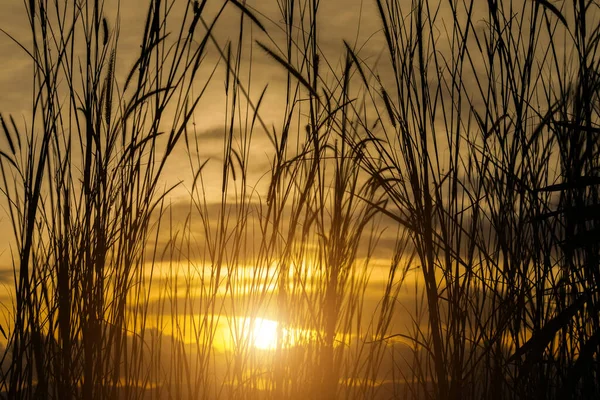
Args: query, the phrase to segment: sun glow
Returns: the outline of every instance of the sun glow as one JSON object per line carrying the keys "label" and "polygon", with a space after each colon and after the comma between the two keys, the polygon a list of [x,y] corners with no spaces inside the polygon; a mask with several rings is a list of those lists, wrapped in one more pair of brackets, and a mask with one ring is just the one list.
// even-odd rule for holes
{"label": "sun glow", "polygon": [[249,332],[250,337],[249,337],[251,345],[256,348],[264,350],[269,350],[277,348],[278,332],[278,322],[267,319],[257,318],[253,320],[246,319],[245,326],[247,332]]}
{"label": "sun glow", "polygon": [[274,350],[277,346],[277,341],[279,325],[277,322],[269,319],[259,318],[251,319],[247,317],[244,321],[244,331],[246,334],[250,345],[262,350]]}

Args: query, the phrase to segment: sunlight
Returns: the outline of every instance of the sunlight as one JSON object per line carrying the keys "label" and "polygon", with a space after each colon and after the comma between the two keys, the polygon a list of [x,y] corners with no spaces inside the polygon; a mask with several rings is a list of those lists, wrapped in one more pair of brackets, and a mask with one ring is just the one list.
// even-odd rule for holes
{"label": "sunlight", "polygon": [[253,346],[259,349],[266,350],[271,350],[277,348],[278,330],[278,323],[272,320],[259,318],[256,318],[252,323],[251,320],[247,319],[245,324],[247,328],[251,323],[252,325],[249,330],[251,332],[250,341]]}

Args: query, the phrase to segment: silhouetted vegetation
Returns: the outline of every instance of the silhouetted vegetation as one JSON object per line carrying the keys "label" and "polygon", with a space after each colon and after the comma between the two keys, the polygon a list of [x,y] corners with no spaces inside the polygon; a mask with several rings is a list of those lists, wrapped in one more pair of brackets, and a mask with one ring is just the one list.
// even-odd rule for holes
{"label": "silhouetted vegetation", "polygon": [[[31,120],[20,126],[11,115],[1,117],[1,187],[13,234],[14,295],[2,364],[0,390],[6,398],[206,398],[291,399],[295,398],[524,399],[600,398],[598,351],[600,347],[600,156],[600,4],[594,0],[557,3],[544,0],[438,0],[374,0],[364,8],[378,13],[383,50],[377,59],[362,54],[371,44],[340,42],[341,60],[330,60],[320,46],[320,28],[329,22],[319,11],[319,0],[277,0],[281,21],[271,21],[247,2],[150,0],[136,56],[121,53],[119,22],[106,17],[104,1],[31,0],[23,5],[30,22],[31,41],[4,34],[21,45],[33,64]],[[220,156],[208,160],[202,102],[222,102],[224,122],[211,136],[221,138]],[[253,87],[257,52],[285,73],[285,84]],[[282,91],[279,124],[263,118],[263,103],[272,91]],[[269,157],[268,173],[256,183],[257,150]],[[228,39],[214,33],[225,17],[238,19]],[[372,274],[382,258],[386,258],[385,279],[376,292]],[[190,166],[179,176],[167,171],[173,161]],[[220,79],[224,97],[214,98],[213,82]],[[186,189],[186,201],[175,203],[174,191]],[[393,237],[394,247],[380,244]]]}

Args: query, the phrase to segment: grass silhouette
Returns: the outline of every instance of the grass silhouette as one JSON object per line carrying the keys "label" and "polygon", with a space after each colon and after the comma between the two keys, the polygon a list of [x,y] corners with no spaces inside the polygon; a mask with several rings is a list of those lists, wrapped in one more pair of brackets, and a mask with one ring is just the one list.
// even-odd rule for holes
{"label": "grass silhouette", "polygon": [[[599,109],[598,3],[594,0],[559,4],[546,1],[374,0],[384,52],[374,62],[357,43],[339,42],[344,56],[338,67],[326,57],[319,28],[327,24],[318,0],[278,0],[281,22],[272,21],[245,1],[149,1],[138,54],[124,74],[118,22],[107,19],[103,0],[69,3],[53,0],[25,2],[32,42],[20,45],[33,64],[32,120],[21,128],[11,116],[0,119],[2,190],[13,233],[14,296],[0,376],[0,389],[6,398],[222,398],[274,399],[397,398],[426,399],[597,398],[599,333]],[[202,104],[217,75],[224,77],[223,126],[216,132],[223,145],[217,160],[208,160]],[[255,88],[255,51],[285,74],[285,85]],[[263,117],[265,97],[274,90],[283,90],[278,129]],[[257,144],[266,135],[270,168],[259,184],[253,181]],[[221,20],[234,11],[238,22],[226,42],[215,33]],[[187,163],[189,176],[169,187],[169,162]],[[375,291],[374,272],[380,259],[386,258],[385,277]],[[173,192],[186,188],[186,202],[174,203]],[[392,248],[381,243],[392,236]]]}

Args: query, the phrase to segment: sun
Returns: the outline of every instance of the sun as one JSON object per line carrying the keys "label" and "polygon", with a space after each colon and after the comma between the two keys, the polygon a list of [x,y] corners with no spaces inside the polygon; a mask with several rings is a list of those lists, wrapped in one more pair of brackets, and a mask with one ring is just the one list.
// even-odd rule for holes
{"label": "sun", "polygon": [[257,318],[253,321],[247,320],[249,327],[251,343],[255,348],[266,350],[271,350],[277,348],[278,334],[278,322],[272,320],[260,318]]}

